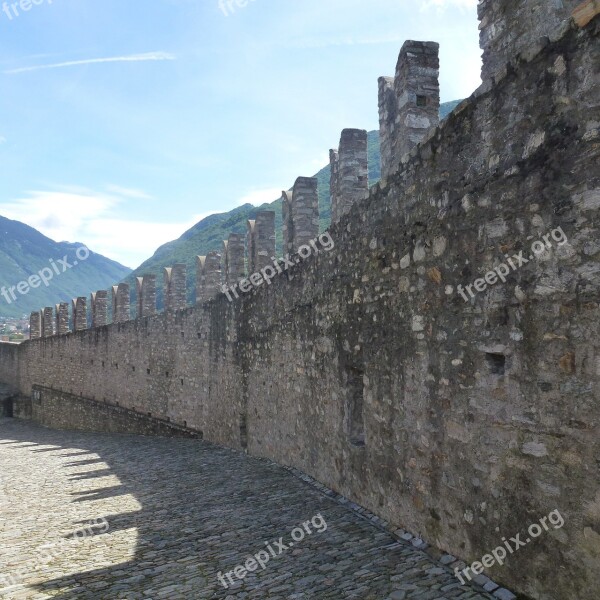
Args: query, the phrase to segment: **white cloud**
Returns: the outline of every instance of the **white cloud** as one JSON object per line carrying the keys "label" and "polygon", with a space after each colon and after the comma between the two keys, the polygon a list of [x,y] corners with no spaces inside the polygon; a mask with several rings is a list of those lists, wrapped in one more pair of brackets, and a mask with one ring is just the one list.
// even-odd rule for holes
{"label": "white cloud", "polygon": [[26,223],[53,240],[85,243],[92,250],[130,267],[134,268],[151,256],[160,245],[178,238],[186,231],[207,215],[195,215],[186,221],[172,223],[145,221],[137,219],[116,218],[115,214],[121,205],[133,201],[132,192],[136,194],[138,199],[149,198],[143,191],[123,189],[127,194],[100,193],[80,188],[64,188],[57,191],[30,191],[23,197],[0,205],[0,214],[8,218]]}
{"label": "white cloud", "polygon": [[110,193],[112,193],[129,198],[136,199],[144,199],[149,200],[154,199],[144,192],[140,190],[129,188],[124,187],[116,185],[107,185],[106,190]]}
{"label": "white cloud", "polygon": [[432,8],[436,8],[441,11],[445,10],[447,8],[452,7],[456,7],[464,9],[472,9],[477,7],[479,0],[421,0],[421,9],[426,10]]}
{"label": "white cloud", "polygon": [[6,143],[7,141],[6,137],[2,136],[0,136],[0,145]]}
{"label": "white cloud", "polygon": [[280,198],[282,193],[282,188],[265,188],[267,189],[254,190],[249,192],[239,199],[235,206],[240,206],[249,203],[255,206],[259,206],[265,203],[270,203]]}
{"label": "white cloud", "polygon": [[155,61],[176,60],[175,55],[164,52],[149,52],[151,53],[136,54],[123,56],[88,59],[35,66],[18,68],[4,71],[4,74],[15,74],[46,69],[52,69],[93,64],[119,62],[132,62]]}

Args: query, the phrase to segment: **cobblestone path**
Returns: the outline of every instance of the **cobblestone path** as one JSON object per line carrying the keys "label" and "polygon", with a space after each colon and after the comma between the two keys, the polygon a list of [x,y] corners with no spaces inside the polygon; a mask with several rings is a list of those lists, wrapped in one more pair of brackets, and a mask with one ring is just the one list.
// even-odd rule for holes
{"label": "cobblestone path", "polygon": [[[0,421],[0,597],[9,599],[78,598],[106,600],[161,599],[327,599],[396,600],[493,599],[490,595],[460,585],[452,574],[412,545],[398,542],[353,511],[337,503],[278,466],[198,441],[44,430],[27,422],[5,419]],[[276,555],[282,548],[276,544],[282,538],[287,550],[247,576],[225,589],[217,577],[246,563],[248,557],[263,551],[262,558],[269,555],[268,541]]]}

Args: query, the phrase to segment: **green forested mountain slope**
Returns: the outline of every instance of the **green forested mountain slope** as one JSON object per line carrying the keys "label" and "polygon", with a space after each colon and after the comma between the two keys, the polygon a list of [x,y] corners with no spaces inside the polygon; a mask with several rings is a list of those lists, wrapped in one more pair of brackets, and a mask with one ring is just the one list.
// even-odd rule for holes
{"label": "green forested mountain slope", "polygon": [[[0,293],[0,316],[11,317],[20,317],[47,306],[53,306],[60,301],[69,301],[76,296],[89,296],[90,292],[100,289],[104,289],[126,277],[132,270],[98,254],[92,253],[84,260],[79,260],[75,253],[82,245],[54,241],[23,223],[0,217],[0,291],[3,287],[5,292]],[[30,289],[23,294],[16,290],[11,293],[10,288],[28,280],[30,276],[39,274],[44,269],[43,273],[49,281],[47,286],[40,281],[38,287]],[[79,255],[84,258],[88,252],[81,250]],[[22,291],[26,291],[28,286],[21,286]],[[67,262],[62,264],[65,256]]]}

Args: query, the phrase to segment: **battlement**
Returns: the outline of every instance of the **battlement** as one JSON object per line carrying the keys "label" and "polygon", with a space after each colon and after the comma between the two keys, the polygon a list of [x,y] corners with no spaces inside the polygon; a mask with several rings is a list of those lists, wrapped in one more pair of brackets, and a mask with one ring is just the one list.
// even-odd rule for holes
{"label": "battlement", "polygon": [[[394,77],[379,77],[379,105],[382,185],[393,174],[405,169],[410,161],[417,158],[416,150],[422,142],[430,140],[439,125],[440,90],[439,83],[439,44],[409,40],[401,47]],[[483,77],[500,79],[511,59],[518,60],[524,50],[539,52],[544,37],[550,35],[555,39],[563,35],[572,15],[580,26],[586,26],[600,11],[598,0],[531,0],[527,2],[481,0],[478,7],[483,55]],[[210,300],[223,291],[271,264],[276,253],[275,212],[263,211],[247,222],[247,235],[232,233],[223,243],[222,253],[215,251],[196,259],[196,299],[199,304]],[[335,225],[358,203],[369,197],[367,131],[358,129],[344,129],[341,134],[339,148],[330,150],[331,225]],[[283,254],[292,254],[319,235],[318,180],[299,176],[291,190],[282,192],[282,216]],[[61,304],[30,314],[31,339],[69,333],[68,304]],[[164,269],[164,303],[166,312],[186,309],[186,265],[178,264]],[[156,275],[146,275],[136,280],[137,302],[135,319],[156,314]],[[131,321],[129,284],[120,283],[111,289],[113,323]],[[108,323],[106,291],[97,291],[90,296],[91,327],[101,327]],[[79,298],[72,301],[73,331],[80,331],[88,327],[86,298]],[[490,83],[485,83],[473,97],[490,90]]]}

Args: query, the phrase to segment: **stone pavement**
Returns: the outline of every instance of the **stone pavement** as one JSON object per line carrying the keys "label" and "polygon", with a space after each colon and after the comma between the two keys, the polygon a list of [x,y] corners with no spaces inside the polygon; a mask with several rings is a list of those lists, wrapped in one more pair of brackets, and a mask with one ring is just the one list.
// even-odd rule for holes
{"label": "stone pavement", "polygon": [[[328,599],[395,600],[494,599],[491,595],[460,585],[452,573],[409,544],[397,541],[354,512],[320,493],[279,466],[199,441],[45,430],[27,422],[3,418],[0,422],[0,598],[41,600],[45,598],[119,600],[150,599],[262,599],[295,600]],[[218,582],[217,573],[231,571],[261,551],[268,555],[267,541],[275,554],[282,548],[274,542],[282,538],[287,550],[227,590]],[[310,532],[300,541],[292,542],[292,531],[298,539],[304,522]]]}

